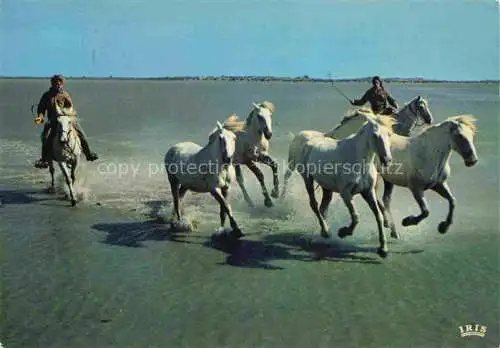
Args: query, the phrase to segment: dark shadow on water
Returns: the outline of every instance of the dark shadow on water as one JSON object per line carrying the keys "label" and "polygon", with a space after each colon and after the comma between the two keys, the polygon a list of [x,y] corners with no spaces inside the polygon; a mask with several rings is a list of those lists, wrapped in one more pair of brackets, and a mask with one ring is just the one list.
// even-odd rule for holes
{"label": "dark shadow on water", "polygon": [[[376,253],[377,247],[366,247],[353,245],[346,243],[333,241],[329,241],[324,243],[318,242],[309,242],[304,238],[305,234],[301,233],[285,233],[281,234],[272,234],[263,236],[260,240],[249,240],[244,238],[237,240],[227,237],[213,237],[208,239],[203,245],[223,252],[228,254],[223,264],[237,267],[250,268],[258,268],[271,270],[284,269],[284,267],[273,265],[271,261],[288,260],[310,262],[322,260],[337,262],[349,262],[369,264],[381,264],[384,262]],[[400,254],[409,253],[417,253],[422,251],[418,250],[417,251],[401,252],[391,252]],[[184,242],[180,240],[175,240],[178,242]],[[359,255],[363,253],[370,255]]]}
{"label": "dark shadow on water", "polygon": [[272,244],[267,244],[261,241],[246,240],[244,239],[235,240],[230,238],[211,238],[202,245],[224,252],[228,255],[225,260],[221,265],[227,265],[245,268],[257,268],[271,270],[281,270],[285,267],[274,265],[268,262],[275,260],[290,260],[305,261],[308,257],[306,254],[294,253],[293,248]]}
{"label": "dark shadow on water", "polygon": [[51,197],[37,197],[37,195],[48,195],[47,190],[45,189],[39,189],[35,190],[0,190],[0,209],[2,205],[13,204],[30,204],[45,201],[51,199]]}
{"label": "dark shadow on water", "polygon": [[92,229],[104,232],[108,234],[103,242],[104,244],[132,247],[142,247],[144,246],[142,242],[150,240],[153,241],[157,241],[172,240],[173,236],[169,231],[168,226],[158,220],[148,220],[150,221],[130,222],[100,223],[92,225]]}

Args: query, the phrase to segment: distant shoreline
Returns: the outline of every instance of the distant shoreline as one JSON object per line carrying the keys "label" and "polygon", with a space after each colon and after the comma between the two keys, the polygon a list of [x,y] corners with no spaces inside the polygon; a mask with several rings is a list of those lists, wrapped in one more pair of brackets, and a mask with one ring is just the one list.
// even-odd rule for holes
{"label": "distant shoreline", "polygon": [[[164,81],[237,81],[260,82],[317,82],[328,83],[332,81],[337,82],[370,82],[372,77],[336,79],[318,78],[314,78],[307,76],[293,77],[256,76],[178,76],[156,77],[115,77],[111,76],[107,77],[66,76],[65,79],[70,80],[141,80]],[[384,82],[391,83],[478,83],[499,84],[500,80],[444,80],[436,79],[414,78],[383,78]],[[0,79],[33,79],[37,80],[50,78],[50,76],[44,77],[16,76],[0,76]]]}

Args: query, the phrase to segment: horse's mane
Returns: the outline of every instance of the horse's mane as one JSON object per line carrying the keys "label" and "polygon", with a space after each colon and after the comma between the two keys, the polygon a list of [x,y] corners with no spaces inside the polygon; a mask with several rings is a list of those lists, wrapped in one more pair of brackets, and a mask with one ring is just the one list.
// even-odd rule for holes
{"label": "horse's mane", "polygon": [[239,120],[238,116],[234,113],[231,114],[231,115],[227,117],[223,124],[224,128],[233,132],[236,132],[244,130],[246,128],[245,121]]}
{"label": "horse's mane", "polygon": [[392,126],[398,122],[392,116],[377,115],[370,109],[365,107],[361,107],[361,108],[349,111],[345,114],[343,119],[338,127],[342,126],[351,121],[359,117],[366,118],[372,120],[376,122],[380,125],[388,128],[392,131]]}
{"label": "horse's mane", "polygon": [[387,128],[392,132],[393,130],[393,126],[398,122],[394,118],[390,116],[378,115],[372,119],[377,122],[380,125]]}
{"label": "horse's mane", "polygon": [[358,117],[365,117],[376,118],[376,116],[371,109],[364,107],[360,107],[362,108],[347,111],[344,117],[341,121],[342,125]]}
{"label": "horse's mane", "polygon": [[450,117],[447,118],[443,123],[447,121],[454,121],[460,123],[465,126],[467,127],[475,134],[477,130],[477,127],[475,123],[477,120],[473,115],[469,114],[461,114],[463,115],[458,115]]}

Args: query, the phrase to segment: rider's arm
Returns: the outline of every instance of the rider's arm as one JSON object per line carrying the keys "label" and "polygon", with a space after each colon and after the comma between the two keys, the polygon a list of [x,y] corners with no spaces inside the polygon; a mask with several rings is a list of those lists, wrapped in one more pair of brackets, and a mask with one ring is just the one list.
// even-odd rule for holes
{"label": "rider's arm", "polygon": [[364,95],[359,99],[357,99],[353,100],[352,105],[361,106],[365,104],[369,99],[370,97],[371,89],[367,90]]}
{"label": "rider's arm", "polygon": [[37,116],[41,118],[43,118],[44,117],[49,105],[50,99],[49,95],[48,93],[44,93],[41,98],[38,104],[37,111]]}
{"label": "rider's arm", "polygon": [[396,109],[398,109],[398,105],[395,99],[389,94],[387,94],[387,99],[390,105],[394,107]]}

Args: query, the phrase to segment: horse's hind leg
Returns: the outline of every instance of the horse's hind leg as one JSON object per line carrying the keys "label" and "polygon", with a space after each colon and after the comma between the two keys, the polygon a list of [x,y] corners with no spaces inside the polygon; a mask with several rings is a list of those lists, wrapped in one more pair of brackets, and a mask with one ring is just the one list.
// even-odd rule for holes
{"label": "horse's hind leg", "polygon": [[317,217],[319,221],[321,229],[321,236],[324,238],[329,238],[328,226],[320,211],[318,207],[318,203],[315,196],[314,184],[314,180],[312,176],[307,176],[303,175],[303,179],[305,184],[306,189],[308,193],[310,206],[313,211]]}
{"label": "horse's hind leg", "polygon": [[326,219],[328,210],[328,207],[332,199],[332,194],[334,193],[330,190],[323,188],[323,194],[322,199],[319,210],[320,210],[321,215]]}
{"label": "horse's hind leg", "polygon": [[70,177],[70,173],[65,163],[59,162],[59,164],[61,171],[62,171],[65,178],[66,183],[68,187],[70,196],[71,203],[72,207],[76,205],[76,201],[74,193],[72,181]]}
{"label": "horse's hind leg", "polygon": [[264,178],[264,176],[262,172],[258,167],[255,162],[251,161],[247,163],[247,167],[253,172],[260,184],[262,191],[263,196],[264,194],[264,203],[266,207],[272,207],[273,203],[265,185]]}
{"label": "horse's hind leg", "polygon": [[441,222],[438,227],[438,231],[443,234],[446,233],[449,227],[453,221],[453,215],[455,207],[455,199],[450,190],[447,183],[443,182],[444,183],[439,183],[432,187],[432,190],[439,194],[439,195],[447,200],[449,204],[449,209],[448,214],[446,220]]}
{"label": "horse's hind leg", "polygon": [[382,202],[384,209],[382,212],[384,217],[384,227],[390,227],[391,233],[391,238],[399,239],[399,236],[397,232],[392,214],[391,207],[391,198],[394,186],[394,184],[384,180],[384,190],[382,200]]}
{"label": "horse's hind leg", "polygon": [[[216,188],[211,191],[211,195],[217,200],[220,205],[220,209],[225,211],[225,212],[229,218],[232,230],[231,235],[236,238],[240,238],[244,235],[238,225],[233,216],[231,207],[225,198],[223,193],[220,188]],[[222,222],[222,212],[221,215],[221,224]],[[227,191],[225,194],[227,195]],[[223,227],[223,225],[220,226]]]}
{"label": "horse's hind leg", "polygon": [[282,201],[285,197],[288,186],[288,182],[293,172],[293,169],[290,168],[290,163],[289,166],[286,171],[284,175],[284,179],[282,191],[280,198]]}
{"label": "horse's hind leg", "polygon": [[412,215],[405,217],[402,221],[402,225],[405,226],[416,225],[421,221],[427,217],[428,217],[429,213],[428,206],[426,200],[424,196],[424,191],[420,189],[412,188],[411,190],[413,195],[421,210],[421,214],[417,216]]}
{"label": "horse's hind leg", "polygon": [[271,193],[271,197],[276,198],[280,197],[279,196],[279,179],[278,166],[275,160],[268,155],[266,154],[260,154],[258,158],[259,161],[267,165],[271,168],[273,175],[273,189]]}
{"label": "horse's hind leg", "polygon": [[387,244],[382,224],[382,218],[383,220],[382,214],[379,208],[374,190],[370,189],[369,191],[361,192],[362,196],[368,204],[374,215],[376,219],[379,236],[379,241],[380,245],[377,251],[378,255],[384,258],[387,256],[388,249],[387,248]]}
{"label": "horse's hind leg", "polygon": [[242,165],[238,164],[234,166],[235,170],[236,179],[242,191],[245,200],[250,207],[254,207],[254,205],[245,187],[244,182],[244,178],[242,172],[241,166]]}
{"label": "horse's hind leg", "polygon": [[55,193],[55,172],[54,165],[52,160],[50,160],[49,163],[49,170],[51,177],[51,185],[48,189],[47,191],[52,194]]}
{"label": "horse's hind leg", "polygon": [[352,235],[353,231],[357,225],[359,221],[359,216],[353,203],[353,197],[351,193],[351,189],[349,188],[341,192],[341,196],[350,214],[351,218],[351,225],[342,227],[338,231],[338,237],[343,238],[348,235]]}

